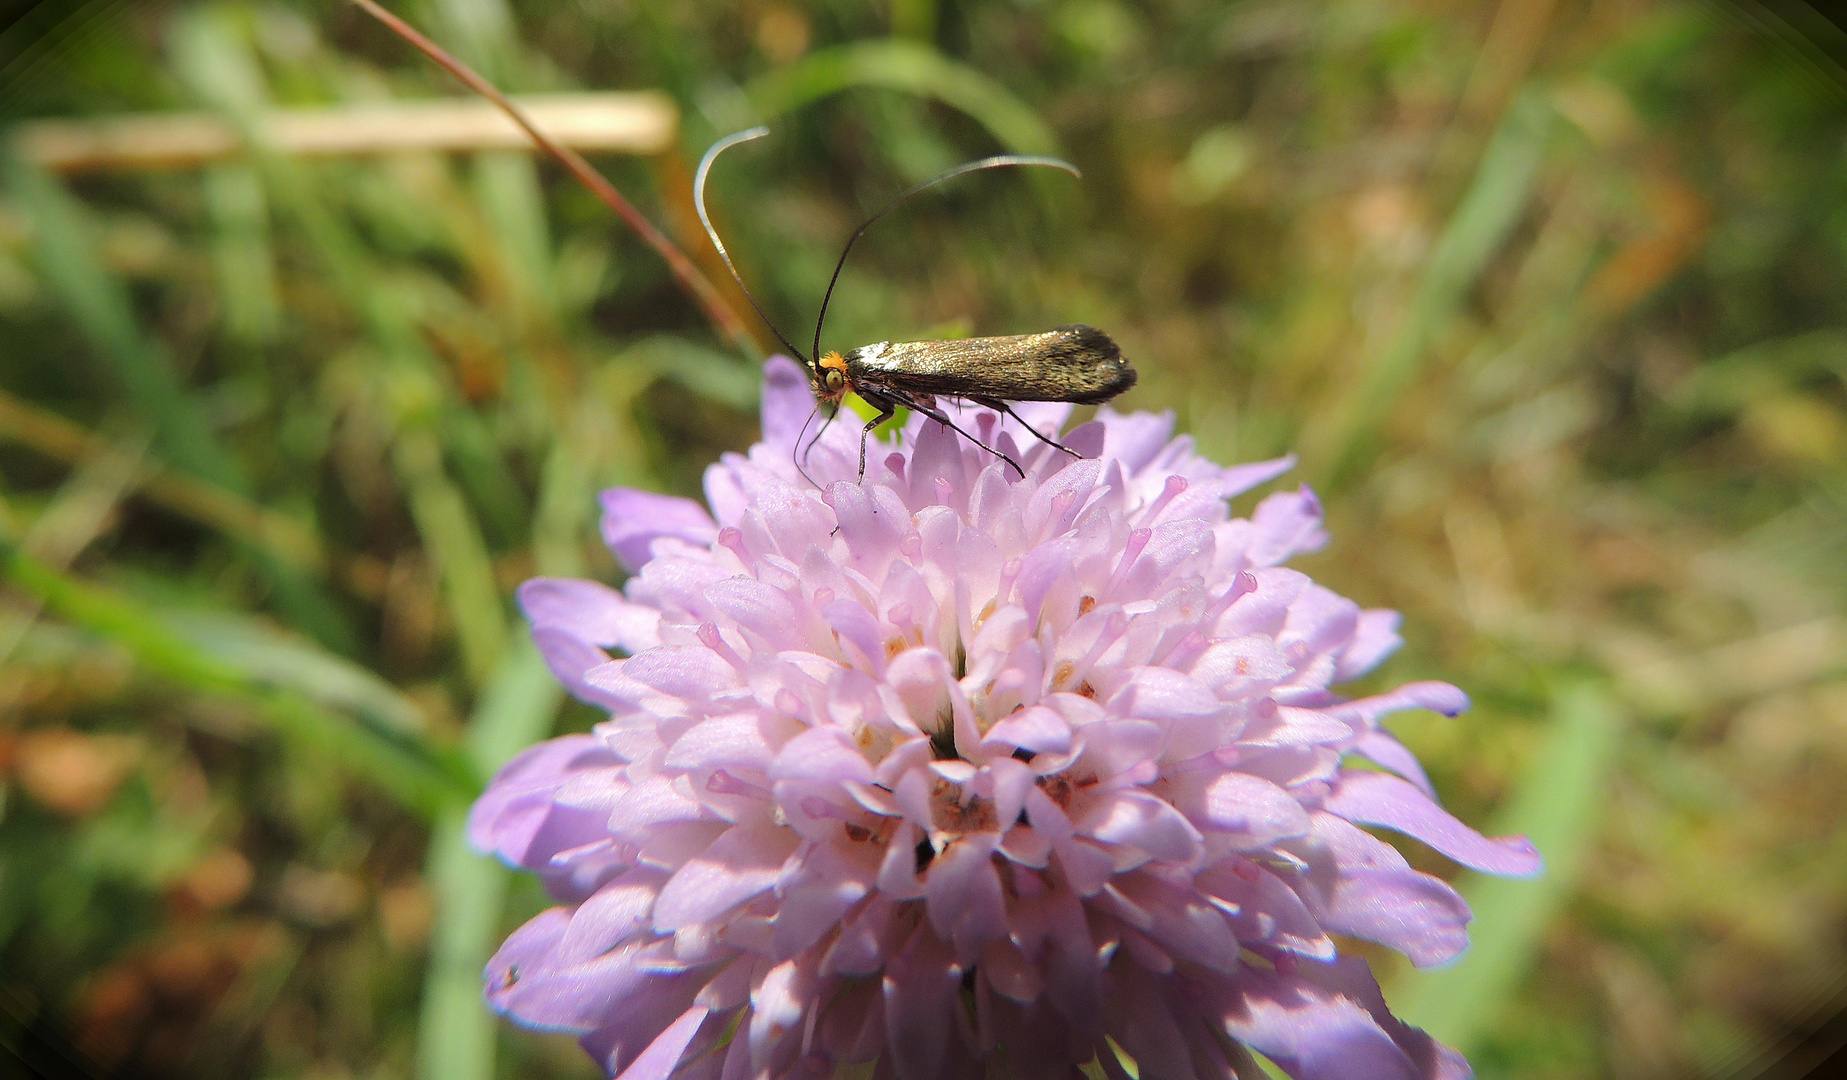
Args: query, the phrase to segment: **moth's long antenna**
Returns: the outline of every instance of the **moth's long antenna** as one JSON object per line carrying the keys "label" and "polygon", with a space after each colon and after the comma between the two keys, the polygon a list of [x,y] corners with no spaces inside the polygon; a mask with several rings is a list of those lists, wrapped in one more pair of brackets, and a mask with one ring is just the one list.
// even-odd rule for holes
{"label": "moth's long antenna", "polygon": [[803,354],[779,329],[751,294],[709,218],[705,205],[704,190],[709,170],[717,156],[729,147],[768,135],[767,127],[759,126],[727,136],[714,143],[705,153],[700,162],[695,176],[694,197],[696,211],[711,241],[734,280],[763,321],[790,352],[812,370],[815,363]]}
{"label": "moth's long antenna", "polygon": [[1071,163],[1057,158],[1033,155],[998,155],[962,164],[912,187],[870,216],[851,236],[844,248],[829,283],[818,314],[813,346],[814,355],[820,356],[820,338],[829,301],[849,255],[857,240],[878,220],[914,196],[938,184],[971,172],[1010,166],[1041,166],[1059,169],[1081,179],[1081,172]]}
{"label": "moth's long antenna", "polygon": [[808,441],[807,445],[802,448],[800,456],[801,465],[804,469],[804,476],[808,458],[812,450],[818,443],[835,418],[839,416],[840,406],[836,406],[835,410],[828,416],[814,438]]}
{"label": "moth's long antenna", "polygon": [[523,111],[490,82],[452,56],[399,17],[370,0],[352,0],[358,6],[422,52],[471,89],[489,100],[524,130],[534,143],[566,168],[662,256],[677,279],[690,292],[712,322],[728,339],[741,344],[751,341],[741,321],[707,279],[681,250],[620,194],[618,190],[574,150],[554,140],[537,127]]}
{"label": "moth's long antenna", "polygon": [[[806,435],[806,431],[814,418],[820,410],[820,403],[817,401],[798,433],[795,443],[798,447]],[[820,490],[820,485],[809,476],[804,467],[804,455],[798,455],[792,459],[799,473],[813,486]]]}

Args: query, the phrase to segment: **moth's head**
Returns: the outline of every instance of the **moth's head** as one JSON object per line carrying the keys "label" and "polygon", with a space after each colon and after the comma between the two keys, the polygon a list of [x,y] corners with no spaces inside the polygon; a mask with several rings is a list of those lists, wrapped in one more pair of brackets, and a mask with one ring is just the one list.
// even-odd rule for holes
{"label": "moth's head", "polygon": [[819,357],[810,375],[815,396],[822,402],[830,405],[838,404],[845,394],[849,385],[846,360],[838,351],[830,351]]}

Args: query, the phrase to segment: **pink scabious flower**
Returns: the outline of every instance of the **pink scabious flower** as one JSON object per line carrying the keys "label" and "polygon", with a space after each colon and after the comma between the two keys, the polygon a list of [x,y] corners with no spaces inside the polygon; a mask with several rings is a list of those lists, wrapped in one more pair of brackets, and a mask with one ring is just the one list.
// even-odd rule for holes
{"label": "pink scabious flower", "polygon": [[[1102,413],[1064,437],[1084,460],[1056,451],[986,409],[951,409],[959,424],[1022,464],[1025,474],[918,414],[857,481],[858,424],[834,423],[806,460],[812,485],[794,468],[796,434],[813,407],[803,370],[777,357],[765,369],[762,443],[707,470],[708,504],[621,488],[605,493],[604,537],[631,575],[622,592],[585,580],[535,579],[519,593],[536,641],[560,680],[610,715],[595,731],[534,746],[500,771],[471,814],[473,843],[541,876],[560,902],[507,940],[486,971],[490,1005],[523,1024],[575,1033],[608,1074],[630,1078],[953,1077],[1077,1078],[1080,1065],[1125,1077],[1115,1044],[1151,1080],[1257,1075],[1249,1049],[1303,1080],[1466,1077],[1462,1056],[1392,1017],[1363,958],[1338,954],[1331,933],[1380,943],[1424,966],[1450,960],[1466,946],[1466,903],[1361,826],[1401,831],[1477,871],[1530,875],[1540,860],[1525,839],[1486,839],[1439,808],[1416,760],[1379,725],[1393,710],[1466,708],[1461,690],[1429,681],[1354,700],[1328,689],[1375,666],[1398,645],[1395,612],[1363,609],[1280,564],[1325,542],[1320,505],[1308,489],[1268,495],[1247,520],[1230,516],[1227,500],[1287,471],[1290,459],[1222,468],[1197,456],[1166,415]],[[1069,406],[1021,406],[1042,432],[1060,428]]]}

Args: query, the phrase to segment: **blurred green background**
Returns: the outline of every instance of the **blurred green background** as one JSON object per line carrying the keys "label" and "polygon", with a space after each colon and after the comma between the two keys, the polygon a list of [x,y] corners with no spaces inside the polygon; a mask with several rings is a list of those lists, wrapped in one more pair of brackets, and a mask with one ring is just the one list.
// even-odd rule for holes
{"label": "blurred green background", "polygon": [[[1535,836],[1551,863],[1538,882],[1459,881],[1476,906],[1475,946],[1457,967],[1422,974],[1374,957],[1395,1008],[1468,1052],[1482,1077],[1792,1076],[1839,1042],[1847,957],[1847,116],[1838,33],[1803,9],[1638,0],[1216,3],[1205,0],[747,0],[409,0],[394,7],[511,91],[658,90],[680,122],[660,153],[592,155],[620,188],[710,269],[689,201],[691,163],[714,137],[762,120],[774,137],[726,156],[713,179],[714,212],[765,306],[802,341],[842,240],[868,208],[951,163],[1003,150],[1068,154],[1086,179],[988,172],[909,205],[867,237],[836,298],[828,342],[1032,330],[1082,320],[1114,334],[1143,376],[1123,407],[1172,410],[1208,455],[1226,462],[1294,451],[1328,507],[1334,542],[1300,566],[1364,604],[1402,609],[1408,647],[1367,685],[1438,676],[1466,687],[1478,704],[1458,721],[1414,714],[1394,723],[1465,821]],[[456,822],[482,777],[519,746],[597,718],[562,699],[528,646],[509,593],[532,573],[618,575],[594,538],[594,491],[618,483],[696,494],[704,465],[754,438],[755,352],[716,333],[650,250],[556,167],[516,151],[292,157],[270,141],[268,109],[457,96],[452,81],[361,13],[336,0],[41,6],[8,33],[0,121],[178,111],[217,115],[257,149],[171,168],[55,167],[9,140],[0,192],[0,1053],[70,1068],[69,1047],[126,1076],[485,1079],[593,1076],[571,1041],[504,1030],[479,1007],[478,971],[502,934],[544,905],[536,886],[466,852]]]}

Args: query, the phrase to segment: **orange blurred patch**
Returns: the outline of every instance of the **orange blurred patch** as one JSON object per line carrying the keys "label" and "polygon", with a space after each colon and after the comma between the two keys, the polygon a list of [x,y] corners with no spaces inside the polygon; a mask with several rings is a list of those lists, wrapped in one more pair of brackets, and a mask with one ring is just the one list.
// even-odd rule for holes
{"label": "orange blurred patch", "polygon": [[768,59],[778,64],[790,63],[804,54],[809,47],[811,35],[808,19],[803,12],[780,4],[769,4],[764,7],[758,19],[755,36],[758,47]]}
{"label": "orange blurred patch", "polygon": [[406,952],[421,947],[427,939],[436,914],[434,899],[424,882],[418,877],[385,888],[377,898],[378,917],[382,933],[393,949]]}
{"label": "orange blurred patch", "polygon": [[367,893],[364,885],[356,875],[348,871],[331,869],[322,870],[295,863],[283,871],[278,898],[281,907],[292,917],[309,926],[322,927],[337,925],[348,921],[357,915],[367,900]]}
{"label": "orange blurred patch", "polygon": [[93,813],[103,807],[140,760],[140,742],[127,736],[90,735],[65,728],[51,728],[21,734],[12,750],[13,770],[23,790],[43,806],[64,816],[79,817]]}
{"label": "orange blurred patch", "polygon": [[135,1049],[153,1007],[152,995],[146,979],[138,964],[128,964],[107,970],[93,979],[79,1000],[75,1030],[78,1044],[91,1059],[112,1067],[125,1061]]}
{"label": "orange blurred patch", "polygon": [[504,350],[498,342],[485,340],[470,327],[449,325],[433,321],[424,328],[438,352],[450,362],[459,391],[468,402],[476,405],[497,400],[505,393],[508,369]]}
{"label": "orange blurred patch", "polygon": [[1712,211],[1702,196],[1677,175],[1662,169],[1645,181],[1645,195],[1653,212],[1654,228],[1619,249],[1593,276],[1586,286],[1586,300],[1597,311],[1609,317],[1627,311],[1683,267],[1696,255],[1705,243]]}
{"label": "orange blurred patch", "polygon": [[187,870],[173,887],[171,898],[176,908],[186,914],[199,914],[225,909],[242,899],[248,892],[254,877],[253,869],[247,859],[234,848],[224,847],[210,852]]}
{"label": "orange blurred patch", "polygon": [[89,1058],[108,1067],[133,1063],[166,1072],[180,1072],[197,1053],[202,1028],[247,966],[276,951],[286,938],[273,924],[252,924],[197,930],[131,952],[92,977],[75,1002],[72,1020],[78,1048]]}

